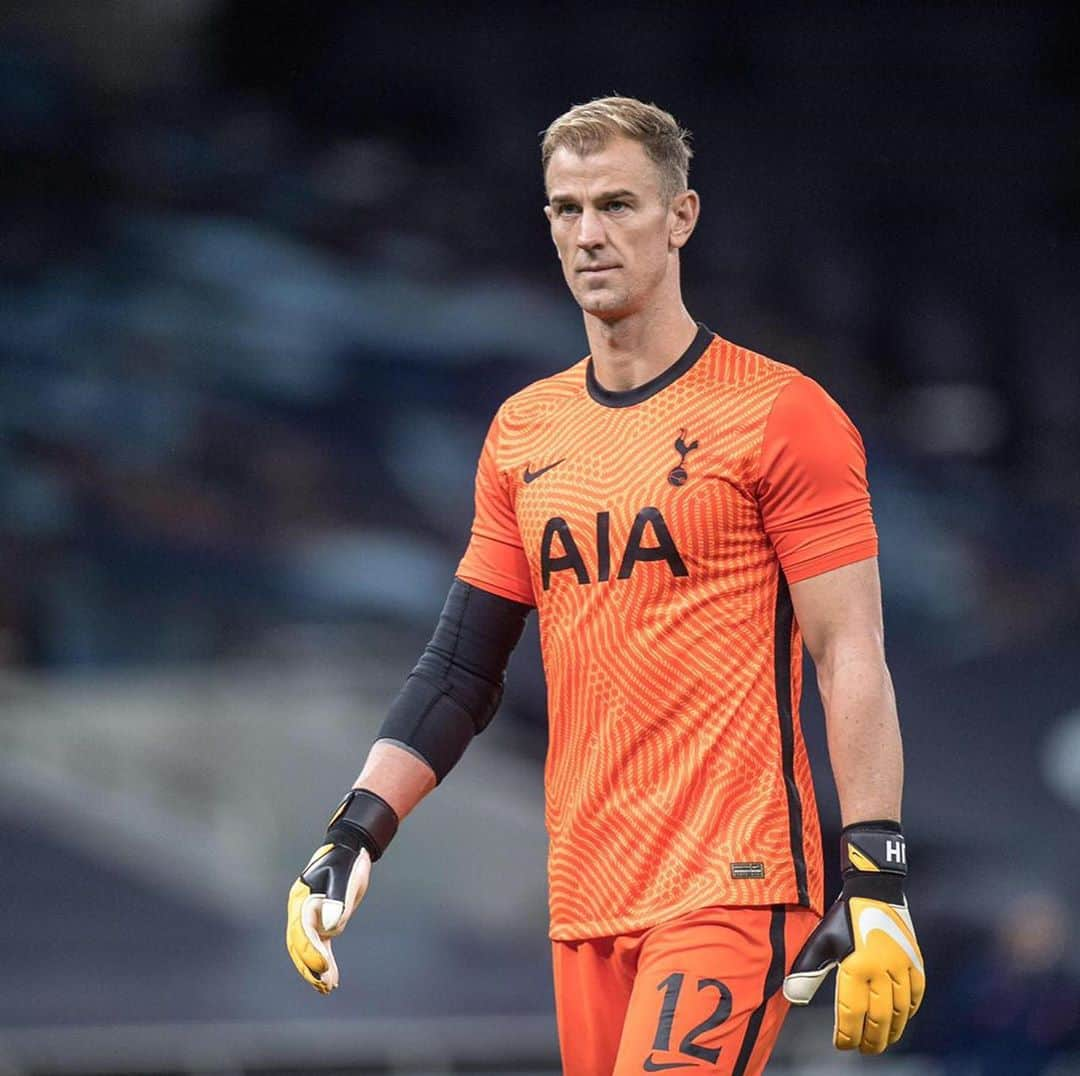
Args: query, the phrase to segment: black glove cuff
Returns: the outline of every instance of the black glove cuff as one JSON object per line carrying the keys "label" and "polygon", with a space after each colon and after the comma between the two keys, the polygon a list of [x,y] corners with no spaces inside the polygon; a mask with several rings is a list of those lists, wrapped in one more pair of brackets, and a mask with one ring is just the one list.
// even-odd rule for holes
{"label": "black glove cuff", "polygon": [[844,827],[841,834],[841,869],[845,879],[853,872],[884,873],[907,876],[906,844],[899,823],[888,819],[857,823]]}
{"label": "black glove cuff", "polygon": [[344,846],[357,853],[362,848],[366,848],[373,863],[379,859],[396,833],[399,823],[398,817],[390,805],[376,794],[364,789],[352,789],[334,812],[328,825],[327,838],[329,843]]}

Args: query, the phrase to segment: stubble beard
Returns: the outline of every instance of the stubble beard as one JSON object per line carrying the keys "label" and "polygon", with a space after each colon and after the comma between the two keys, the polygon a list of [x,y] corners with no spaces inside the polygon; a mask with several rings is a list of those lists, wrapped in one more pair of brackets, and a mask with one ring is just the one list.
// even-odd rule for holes
{"label": "stubble beard", "polygon": [[625,269],[619,270],[621,279],[596,288],[590,286],[585,282],[580,282],[578,287],[571,286],[571,291],[584,314],[609,322],[632,315],[661,297],[665,290],[665,277],[670,268],[666,265],[657,264],[651,273],[630,279],[625,276]]}
{"label": "stubble beard", "polygon": [[632,305],[630,293],[627,289],[606,287],[596,290],[584,289],[574,295],[583,313],[607,320],[624,315],[629,312]]}

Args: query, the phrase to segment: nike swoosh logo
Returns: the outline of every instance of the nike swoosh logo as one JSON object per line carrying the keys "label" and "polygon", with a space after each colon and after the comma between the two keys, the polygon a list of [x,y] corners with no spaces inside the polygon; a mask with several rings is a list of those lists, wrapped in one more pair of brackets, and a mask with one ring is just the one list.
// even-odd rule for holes
{"label": "nike swoosh logo", "polygon": [[655,1072],[673,1069],[691,1067],[700,1067],[693,1063],[685,1062],[658,1063],[654,1061],[651,1052],[646,1058],[642,1066],[644,1071],[649,1072]]}
{"label": "nike swoosh logo", "polygon": [[565,457],[532,472],[527,465],[523,476],[525,484],[531,483],[553,468],[565,461]]}
{"label": "nike swoosh logo", "polygon": [[879,908],[870,907],[863,909],[859,917],[858,928],[864,945],[866,944],[868,936],[875,931],[882,931],[901,948],[912,964],[920,973],[924,972],[923,962],[901,929],[888,914]]}

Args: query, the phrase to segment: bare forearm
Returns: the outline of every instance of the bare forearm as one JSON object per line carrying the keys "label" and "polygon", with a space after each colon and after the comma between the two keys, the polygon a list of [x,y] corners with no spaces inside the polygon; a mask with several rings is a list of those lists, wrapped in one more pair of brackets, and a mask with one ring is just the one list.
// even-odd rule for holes
{"label": "bare forearm", "polygon": [[362,770],[354,783],[354,788],[363,788],[378,795],[391,806],[401,821],[436,786],[436,775],[430,766],[415,755],[391,742],[381,740],[374,743]]}
{"label": "bare forearm", "polygon": [[874,647],[865,652],[856,652],[838,656],[818,666],[819,688],[825,710],[830,757],[844,825],[870,819],[900,819],[903,776],[903,756],[894,691],[888,669],[880,651]]}

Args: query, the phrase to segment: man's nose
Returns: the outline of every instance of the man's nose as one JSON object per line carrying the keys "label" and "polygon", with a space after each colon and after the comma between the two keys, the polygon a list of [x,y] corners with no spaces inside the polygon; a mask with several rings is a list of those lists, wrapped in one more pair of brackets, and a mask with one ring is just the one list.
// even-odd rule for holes
{"label": "man's nose", "polygon": [[603,222],[599,213],[593,209],[586,206],[581,213],[576,241],[578,246],[583,249],[595,249],[603,245],[605,238]]}

